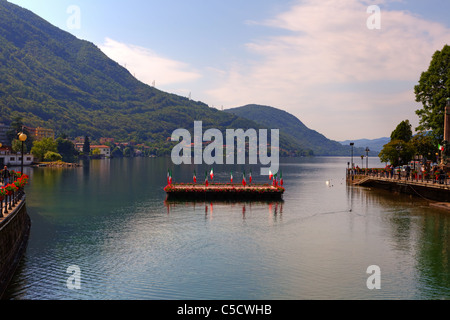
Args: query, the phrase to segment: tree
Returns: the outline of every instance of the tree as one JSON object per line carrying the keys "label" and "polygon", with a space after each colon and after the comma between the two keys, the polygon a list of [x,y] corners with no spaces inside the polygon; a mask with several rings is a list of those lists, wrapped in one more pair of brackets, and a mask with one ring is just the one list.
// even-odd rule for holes
{"label": "tree", "polygon": [[411,142],[416,150],[416,154],[420,156],[422,156],[426,159],[430,159],[434,158],[435,154],[436,153],[438,149],[435,143],[435,140],[432,135],[431,135],[427,133],[421,132],[417,134],[411,139]]}
{"label": "tree", "polygon": [[118,158],[122,158],[124,156],[120,148],[116,147],[115,147],[111,154],[113,156],[111,157]]}
{"label": "tree", "polygon": [[408,120],[406,120],[401,122],[391,134],[391,142],[385,145],[379,155],[381,162],[390,162],[393,166],[398,166],[406,163],[412,159],[416,153],[416,149],[414,145],[411,141],[412,137],[412,132],[411,125]]}
{"label": "tree", "polygon": [[400,140],[405,142],[409,142],[413,136],[413,135],[411,127],[412,127],[409,121],[410,120],[406,120],[401,122],[391,134],[391,141],[396,140]]}
{"label": "tree", "polygon": [[422,103],[423,108],[416,111],[416,114],[420,117],[418,131],[423,131],[432,130],[432,134],[438,144],[443,140],[444,126],[444,113],[446,104],[446,100],[450,95],[450,45],[445,45],[441,51],[436,51],[433,56],[428,70],[422,73],[418,85],[415,86],[416,101]]}
{"label": "tree", "polygon": [[124,150],[123,155],[126,157],[132,157],[134,152],[133,148],[131,147],[126,147]]}
{"label": "tree", "polygon": [[45,154],[49,151],[51,151],[57,153],[57,145],[56,141],[52,138],[43,138],[42,140],[38,141],[34,141],[33,146],[31,150],[31,152],[36,158],[40,160],[44,160]]}
{"label": "tree", "polygon": [[13,146],[14,140],[18,138],[18,134],[23,132],[27,135],[27,139],[24,143],[24,147],[28,150],[32,149],[34,139],[27,129],[24,127],[22,117],[18,116],[14,118],[10,124],[11,129],[7,131],[6,135],[8,140],[11,141],[11,145]]}
{"label": "tree", "polygon": [[70,163],[75,162],[76,159],[79,153],[76,149],[74,144],[72,142],[61,137],[59,137],[56,141],[57,145],[57,149],[58,153],[62,156],[62,160],[65,162],[69,162]]}
{"label": "tree", "polygon": [[89,155],[90,153],[90,144],[89,137],[87,136],[85,136],[85,138],[83,146],[83,152],[85,155]]}
{"label": "tree", "polygon": [[393,140],[384,146],[382,150],[379,155],[381,162],[389,162],[395,166],[399,166],[405,164],[413,158],[416,153],[416,150],[411,142],[407,142],[400,140]]}
{"label": "tree", "polygon": [[91,153],[93,156],[100,156],[101,154],[101,153],[100,149],[96,148],[92,150]]}
{"label": "tree", "polygon": [[58,153],[51,151],[47,151],[44,156],[44,160],[47,161],[55,162],[56,161],[60,161],[62,160],[62,156]]}
{"label": "tree", "polygon": [[[15,153],[21,153],[22,151],[22,143],[21,141],[17,139],[13,139],[12,142],[12,151]],[[25,142],[24,143],[24,148],[23,150],[25,154],[28,150]]]}

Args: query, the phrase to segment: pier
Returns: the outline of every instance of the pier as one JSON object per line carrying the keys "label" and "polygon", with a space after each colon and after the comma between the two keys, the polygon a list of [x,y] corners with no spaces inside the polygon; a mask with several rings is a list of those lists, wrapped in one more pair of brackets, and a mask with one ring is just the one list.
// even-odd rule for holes
{"label": "pier", "polygon": [[229,200],[253,200],[274,200],[281,199],[285,190],[283,187],[266,184],[257,184],[251,185],[233,184],[229,183],[225,184],[214,183],[209,185],[201,184],[171,184],[166,186],[165,190],[169,199],[206,199],[210,200],[214,199]]}
{"label": "pier", "polygon": [[450,207],[445,204],[450,202],[450,177],[447,175],[442,175],[438,174],[432,175],[413,174],[407,175],[403,172],[392,173],[388,173],[383,170],[368,169],[357,172],[350,170],[347,171],[347,183],[351,185],[373,187],[383,189],[392,192],[398,192],[420,197],[428,201],[441,202],[440,207],[446,208]]}

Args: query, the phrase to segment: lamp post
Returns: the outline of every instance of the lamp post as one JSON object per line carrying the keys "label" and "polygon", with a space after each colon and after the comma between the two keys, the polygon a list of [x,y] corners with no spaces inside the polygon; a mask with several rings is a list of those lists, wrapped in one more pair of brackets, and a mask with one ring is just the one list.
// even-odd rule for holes
{"label": "lamp post", "polygon": [[22,132],[22,133],[19,134],[19,139],[21,142],[21,174],[23,174],[24,156],[24,143],[27,139],[27,135]]}
{"label": "lamp post", "polygon": [[[400,167],[401,163],[401,153],[402,149],[403,149],[401,145],[400,144],[396,146],[396,148],[398,155],[398,164]],[[398,174],[398,179],[400,180],[401,175],[400,170]],[[395,168],[394,169],[395,171]]]}
{"label": "lamp post", "polygon": [[351,167],[353,171],[354,166],[353,157],[353,153],[354,143],[352,143],[354,142],[350,143],[351,149]]}
{"label": "lamp post", "polygon": [[365,150],[366,152],[366,169],[368,173],[368,161],[370,149],[369,149],[367,146]]}

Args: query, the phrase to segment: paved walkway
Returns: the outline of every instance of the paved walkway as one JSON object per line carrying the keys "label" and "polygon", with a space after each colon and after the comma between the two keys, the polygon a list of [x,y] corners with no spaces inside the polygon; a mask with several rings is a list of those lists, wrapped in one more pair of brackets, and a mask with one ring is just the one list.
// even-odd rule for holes
{"label": "paved walkway", "polygon": [[430,188],[443,189],[450,189],[450,179],[445,179],[441,185],[438,180],[434,179],[407,179],[404,177],[398,178],[398,176],[394,176],[393,178],[373,175],[354,175],[354,180],[351,180],[351,176],[347,177],[348,181],[353,181],[353,184],[357,185],[361,185],[370,181],[382,181],[401,184],[406,184],[420,186],[425,186]]}

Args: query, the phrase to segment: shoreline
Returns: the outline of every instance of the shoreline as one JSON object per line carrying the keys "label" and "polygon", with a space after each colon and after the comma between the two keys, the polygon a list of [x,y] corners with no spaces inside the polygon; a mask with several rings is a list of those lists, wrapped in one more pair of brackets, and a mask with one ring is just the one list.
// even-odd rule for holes
{"label": "shoreline", "polygon": [[41,162],[43,163],[38,163],[31,165],[31,167],[42,168],[76,168],[81,167],[83,166],[77,163],[56,162]]}

